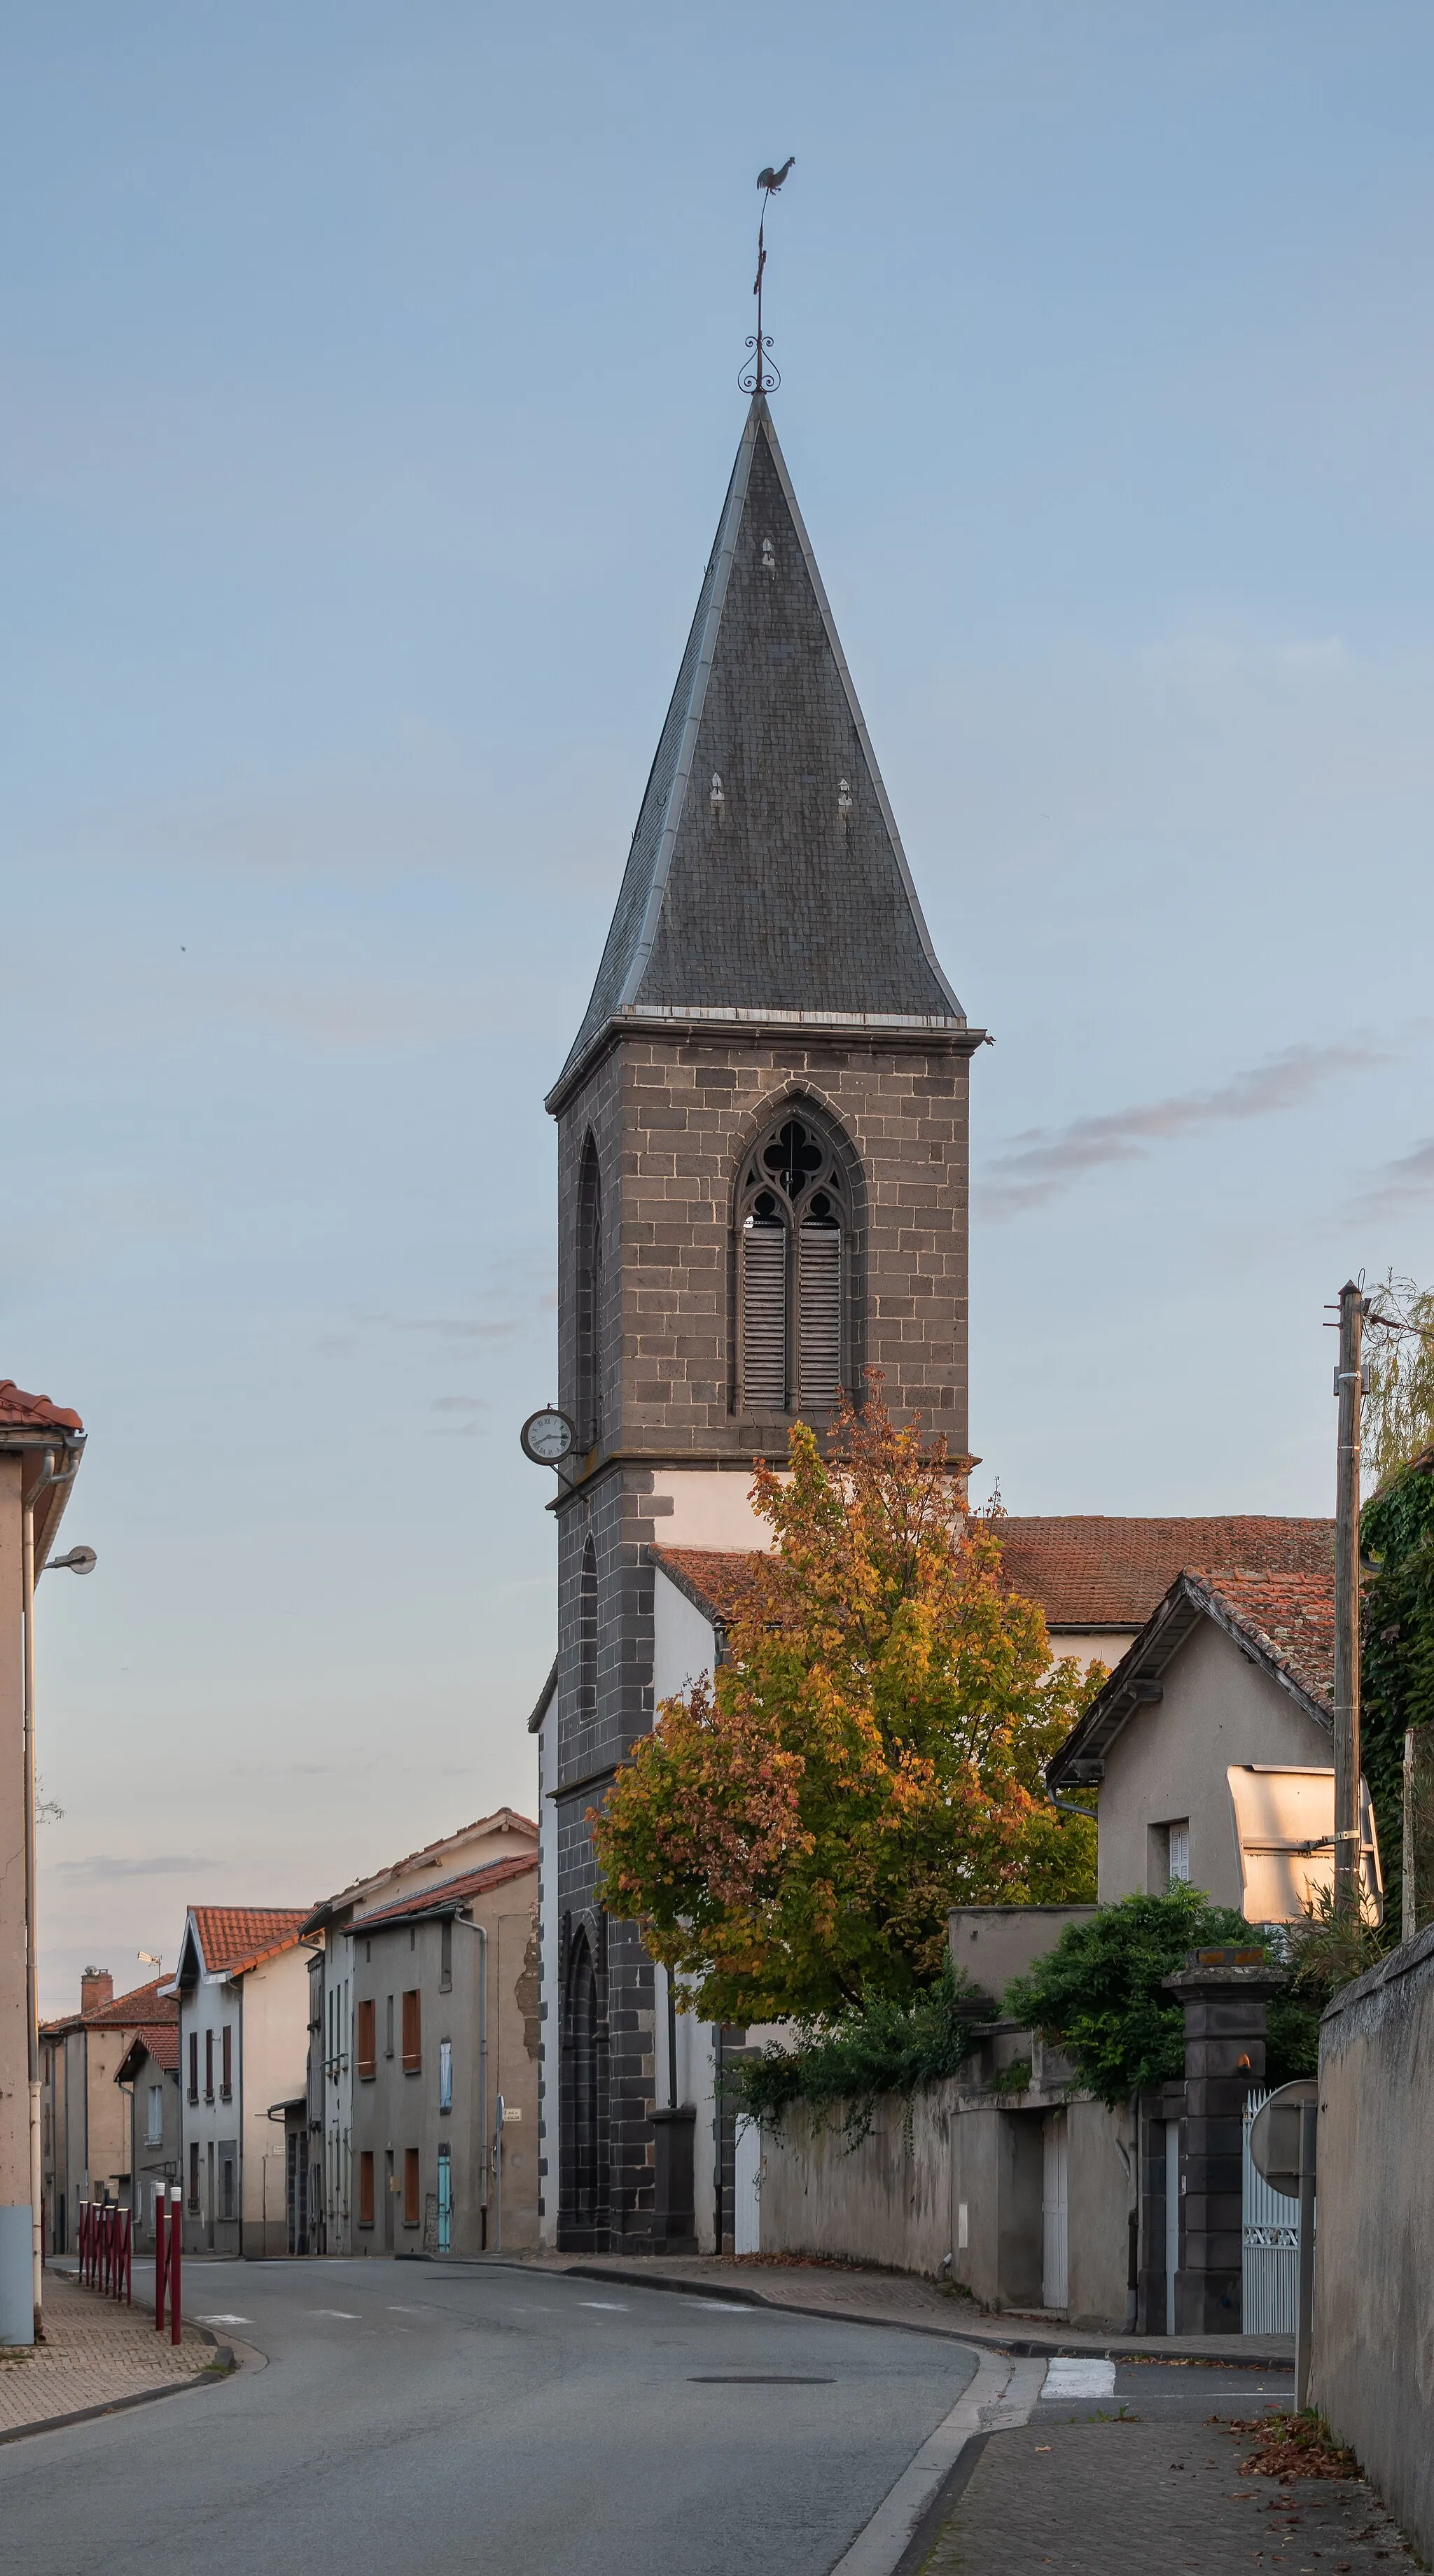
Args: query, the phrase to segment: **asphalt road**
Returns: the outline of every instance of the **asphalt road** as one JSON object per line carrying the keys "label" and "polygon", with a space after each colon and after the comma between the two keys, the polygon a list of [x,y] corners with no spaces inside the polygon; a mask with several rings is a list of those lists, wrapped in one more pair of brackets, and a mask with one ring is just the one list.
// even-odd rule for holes
{"label": "asphalt road", "polygon": [[973,2376],[976,2355],[946,2340],[514,2269],[337,2261],[253,2264],[185,2263],[185,2312],[264,2353],[268,2366],[133,2411],[0,2447],[0,2568],[45,2576],[471,2576],[825,2576]]}

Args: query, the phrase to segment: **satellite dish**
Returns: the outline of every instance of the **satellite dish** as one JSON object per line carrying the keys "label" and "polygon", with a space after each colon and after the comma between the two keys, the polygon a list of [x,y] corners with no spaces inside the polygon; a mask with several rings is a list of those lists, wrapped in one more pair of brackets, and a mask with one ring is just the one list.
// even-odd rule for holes
{"label": "satellite dish", "polygon": [[1318,2103],[1318,2079],[1306,2078],[1292,2081],[1271,2094],[1254,2118],[1250,2132],[1250,2151],[1253,2164],[1271,2189],[1293,2200],[1300,2197],[1300,2152],[1302,2107]]}
{"label": "satellite dish", "polygon": [[79,1574],[87,1574],[94,1570],[97,1560],[97,1553],[92,1547],[81,1545],[71,1549],[67,1554],[49,1559],[42,1570],[71,1570]]}

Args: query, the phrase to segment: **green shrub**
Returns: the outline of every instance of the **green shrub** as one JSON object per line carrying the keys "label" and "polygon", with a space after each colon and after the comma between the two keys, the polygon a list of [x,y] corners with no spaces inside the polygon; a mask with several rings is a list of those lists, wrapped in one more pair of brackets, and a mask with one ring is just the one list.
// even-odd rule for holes
{"label": "green shrub", "polygon": [[1238,1911],[1216,1906],[1200,1891],[1179,1885],[1162,1896],[1133,1895],[1101,1909],[1087,1923],[1067,1927],[1052,1951],[1007,1990],[1004,2013],[1059,2045],[1075,2064],[1081,2085],[1111,2106],[1148,2087],[1182,2077],[1184,2070],[1184,2015],[1178,2000],[1163,1991],[1162,1978],[1182,1967],[1190,1949],[1224,1944],[1252,1945],[1252,1928]]}
{"label": "green shrub", "polygon": [[970,2022],[958,2017],[957,2004],[972,1988],[948,1958],[937,1981],[906,2004],[879,1997],[836,2017],[796,2025],[793,2045],[771,2044],[756,2057],[730,2060],[724,2072],[724,2089],[743,2111],[775,2133],[798,2110],[827,2123],[838,2105],[845,2105],[840,2132],[853,2147],[869,2133],[876,2102],[894,2094],[910,2105],[919,2091],[957,2073],[970,2047]]}

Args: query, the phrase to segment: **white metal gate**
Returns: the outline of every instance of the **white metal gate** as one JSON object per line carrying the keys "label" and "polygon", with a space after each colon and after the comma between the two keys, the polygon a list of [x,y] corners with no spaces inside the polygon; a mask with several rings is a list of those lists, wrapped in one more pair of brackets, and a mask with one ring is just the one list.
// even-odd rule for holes
{"label": "white metal gate", "polygon": [[1299,2202],[1273,2190],[1254,2167],[1250,2151],[1250,2133],[1254,2116],[1269,2097],[1268,2088],[1247,2095],[1243,2125],[1242,2245],[1242,2328],[1245,2333],[1291,2333],[1295,2332],[1299,2257]]}
{"label": "white metal gate", "polygon": [[1042,2305],[1049,2309],[1064,2309],[1068,2303],[1068,2188],[1067,2115],[1063,2110],[1046,2113],[1043,2142],[1043,2276]]}

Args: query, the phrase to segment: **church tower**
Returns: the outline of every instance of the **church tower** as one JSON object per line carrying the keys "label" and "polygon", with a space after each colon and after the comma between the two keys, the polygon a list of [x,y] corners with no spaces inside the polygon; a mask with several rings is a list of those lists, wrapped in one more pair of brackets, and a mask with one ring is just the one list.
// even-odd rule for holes
{"label": "church tower", "polygon": [[968,1065],[984,1032],[971,1028],[935,956],[764,395],[753,397],[591,998],[548,1105],[559,1127],[559,1403],[577,1427],[577,1448],[558,1483],[559,1653],[548,1719],[553,1832],[543,1900],[557,1920],[544,2046],[546,2189],[564,2247],[660,2251],[677,2243],[655,2176],[655,1982],[634,1926],[607,1922],[595,1904],[589,1812],[653,1716],[653,1546],[737,1549],[766,1543],[746,1501],[754,1458],[783,1458],[794,1419],[824,1431],[838,1394],[879,1368],[892,1409],[967,1448]]}

